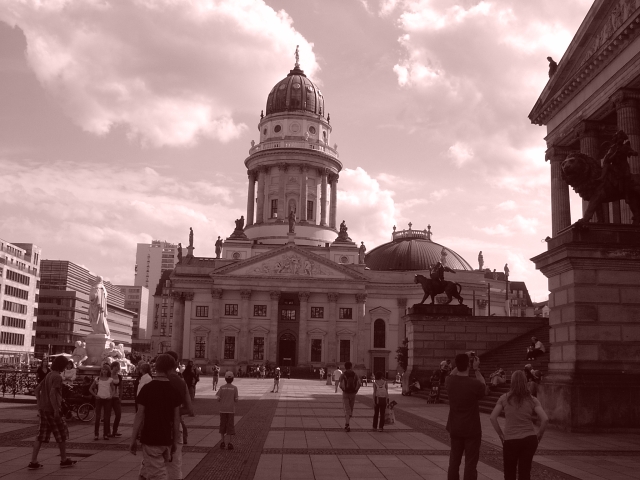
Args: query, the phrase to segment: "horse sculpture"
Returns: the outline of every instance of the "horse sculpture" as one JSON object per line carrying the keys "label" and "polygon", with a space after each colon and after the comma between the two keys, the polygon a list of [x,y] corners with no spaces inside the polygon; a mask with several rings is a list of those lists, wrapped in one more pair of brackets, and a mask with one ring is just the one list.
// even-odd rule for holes
{"label": "horse sculpture", "polygon": [[446,304],[451,303],[452,297],[458,300],[459,304],[463,304],[463,299],[460,294],[462,286],[458,283],[449,281],[439,281],[430,279],[420,274],[415,274],[414,283],[421,283],[424,292],[424,296],[420,303],[423,305],[427,297],[431,296],[431,304],[434,304],[435,296],[442,293],[446,294],[448,298]]}

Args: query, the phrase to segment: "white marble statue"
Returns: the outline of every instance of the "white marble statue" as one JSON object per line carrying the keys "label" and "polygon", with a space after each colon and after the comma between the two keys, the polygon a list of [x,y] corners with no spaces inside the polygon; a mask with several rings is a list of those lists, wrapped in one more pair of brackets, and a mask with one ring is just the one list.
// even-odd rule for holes
{"label": "white marble statue", "polygon": [[124,344],[120,343],[115,348],[116,351],[118,352],[116,358],[118,360],[124,360],[125,358]]}
{"label": "white marble statue", "polygon": [[86,348],[83,347],[83,341],[76,341],[75,343],[76,347],[73,352],[71,357],[77,367],[81,366],[84,361],[88,358]]}
{"label": "white marble statue", "polygon": [[97,278],[97,282],[91,290],[90,295],[89,318],[93,333],[100,334],[104,334],[108,339],[110,336],[110,331],[107,322],[107,292],[103,282],[103,278],[99,275]]}
{"label": "white marble statue", "polygon": [[115,346],[114,342],[107,342],[104,350],[102,354],[102,358],[103,362],[109,362],[109,363],[113,362],[119,353]]}

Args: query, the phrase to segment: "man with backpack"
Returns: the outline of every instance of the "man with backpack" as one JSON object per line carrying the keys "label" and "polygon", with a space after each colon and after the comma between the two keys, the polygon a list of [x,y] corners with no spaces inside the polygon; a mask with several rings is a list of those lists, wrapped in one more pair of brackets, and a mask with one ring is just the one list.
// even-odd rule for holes
{"label": "man with backpack", "polygon": [[343,393],[342,394],[345,413],[345,431],[349,433],[350,429],[349,421],[353,414],[353,410],[355,402],[356,395],[361,386],[361,382],[357,374],[352,369],[352,362],[345,362],[345,372],[340,376],[339,385]]}

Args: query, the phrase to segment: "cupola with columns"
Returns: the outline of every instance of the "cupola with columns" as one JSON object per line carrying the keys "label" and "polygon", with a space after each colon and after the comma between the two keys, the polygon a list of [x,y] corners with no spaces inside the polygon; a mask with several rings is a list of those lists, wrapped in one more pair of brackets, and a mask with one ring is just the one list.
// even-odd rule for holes
{"label": "cupola with columns", "polygon": [[324,97],[316,85],[308,79],[299,64],[297,48],[295,65],[288,75],[274,86],[268,96],[265,115],[262,114],[258,125],[259,143],[253,143],[245,162],[249,179],[245,236],[264,244],[281,244],[287,242],[289,212],[294,211],[296,223],[296,244],[317,246],[335,240],[337,232],[337,184],[342,165],[338,157],[337,145],[330,146],[331,131],[330,116],[325,113]]}

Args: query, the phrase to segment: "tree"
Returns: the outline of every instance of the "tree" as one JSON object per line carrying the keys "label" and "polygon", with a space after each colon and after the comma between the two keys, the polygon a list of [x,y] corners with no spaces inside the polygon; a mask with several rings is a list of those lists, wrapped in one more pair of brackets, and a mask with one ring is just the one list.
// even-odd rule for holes
{"label": "tree", "polygon": [[406,371],[407,367],[408,357],[408,339],[406,338],[402,341],[402,346],[399,346],[396,351],[396,359],[399,367]]}

